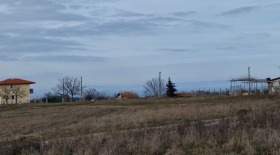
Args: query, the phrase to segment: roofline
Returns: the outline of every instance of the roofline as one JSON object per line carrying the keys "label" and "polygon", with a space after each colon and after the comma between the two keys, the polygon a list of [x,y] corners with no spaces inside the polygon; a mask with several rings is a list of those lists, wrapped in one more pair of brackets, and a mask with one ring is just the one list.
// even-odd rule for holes
{"label": "roofline", "polygon": [[[31,81],[18,78],[10,78],[2,81],[0,81],[0,85],[20,85],[31,84],[35,84],[36,82]],[[21,80],[21,82],[17,83],[18,82],[13,83],[13,80]],[[9,81],[8,83],[4,83],[8,81]]]}
{"label": "roofline", "polygon": [[280,80],[280,77],[277,78],[271,79],[269,80],[271,81]]}

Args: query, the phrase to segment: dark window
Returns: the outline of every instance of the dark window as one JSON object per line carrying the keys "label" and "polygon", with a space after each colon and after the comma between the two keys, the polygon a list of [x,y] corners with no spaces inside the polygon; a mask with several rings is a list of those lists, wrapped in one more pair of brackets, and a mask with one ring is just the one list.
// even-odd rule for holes
{"label": "dark window", "polygon": [[12,97],[13,101],[15,98],[15,96],[13,94]]}
{"label": "dark window", "polygon": [[30,94],[34,94],[34,91],[31,87],[30,92]]}

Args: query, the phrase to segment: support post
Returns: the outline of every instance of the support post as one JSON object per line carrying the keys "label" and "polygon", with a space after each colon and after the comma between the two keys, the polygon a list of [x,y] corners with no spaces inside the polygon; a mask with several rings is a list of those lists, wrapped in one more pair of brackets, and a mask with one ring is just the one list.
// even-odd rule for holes
{"label": "support post", "polygon": [[81,101],[83,98],[83,80],[81,76]]}
{"label": "support post", "polygon": [[161,85],[162,81],[161,80],[161,72],[159,72],[159,78],[158,83],[159,81],[158,85],[159,83],[159,88],[158,97],[162,96],[161,95],[161,90],[162,92],[161,88],[162,90]]}
{"label": "support post", "polygon": [[63,90],[62,99],[62,103],[66,102],[65,101],[65,90],[64,81],[64,77],[63,80]]}
{"label": "support post", "polygon": [[248,67],[248,73],[249,87],[249,94],[251,94],[251,78],[250,67]]}

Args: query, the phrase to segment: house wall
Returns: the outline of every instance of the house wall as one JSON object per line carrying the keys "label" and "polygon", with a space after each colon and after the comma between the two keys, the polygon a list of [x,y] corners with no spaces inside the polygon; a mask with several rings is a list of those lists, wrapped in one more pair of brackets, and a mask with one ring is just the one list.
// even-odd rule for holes
{"label": "house wall", "polygon": [[[30,103],[30,85],[28,84],[24,85],[1,85],[0,87],[0,91],[4,88],[2,87],[7,87],[8,89],[19,88],[24,92],[24,96],[22,97],[18,97],[18,101],[17,102],[20,103]],[[15,104],[16,102],[16,98],[14,97],[14,99],[12,99],[12,95],[13,96],[15,96],[15,95],[11,93],[8,101],[9,104]],[[0,98],[0,104],[5,104],[6,102],[6,100],[1,97]]]}
{"label": "house wall", "polygon": [[124,97],[120,94],[115,98],[118,99],[123,99]]}
{"label": "house wall", "polygon": [[271,83],[269,85],[269,93],[271,94],[280,93],[280,79],[278,80],[271,81]]}

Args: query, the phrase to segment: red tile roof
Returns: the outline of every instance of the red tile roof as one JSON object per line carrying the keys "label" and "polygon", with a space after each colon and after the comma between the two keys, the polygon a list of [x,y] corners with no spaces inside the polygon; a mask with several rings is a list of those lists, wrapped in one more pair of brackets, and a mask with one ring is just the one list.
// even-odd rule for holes
{"label": "red tile roof", "polygon": [[35,84],[35,82],[21,79],[17,78],[13,78],[11,79],[7,79],[3,81],[0,81],[0,85],[14,85],[29,84]]}
{"label": "red tile roof", "polygon": [[126,92],[124,93],[119,93],[117,96],[117,97],[120,96],[123,98],[132,99],[138,99],[139,97],[139,96],[133,93]]}
{"label": "red tile roof", "polygon": [[178,97],[192,97],[192,94],[190,93],[179,93],[175,95]]}

